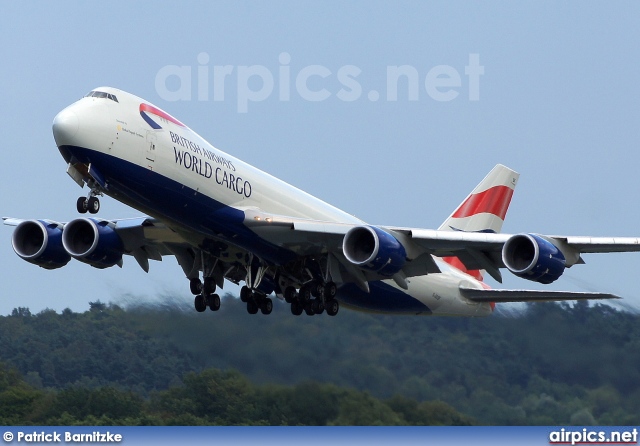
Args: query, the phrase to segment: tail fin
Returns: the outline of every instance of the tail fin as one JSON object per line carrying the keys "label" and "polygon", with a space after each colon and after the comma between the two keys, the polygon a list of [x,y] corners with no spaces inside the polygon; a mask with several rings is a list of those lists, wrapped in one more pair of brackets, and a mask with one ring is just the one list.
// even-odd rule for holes
{"label": "tail fin", "polygon": [[[516,185],[519,177],[518,173],[498,163],[471,193],[439,228],[439,230],[471,232],[483,232],[500,233]],[[467,270],[463,263],[456,257],[444,257],[443,261],[481,281],[484,279],[480,270]]]}
{"label": "tail fin", "polygon": [[519,177],[518,173],[498,163],[489,173],[441,226],[438,230],[450,230],[468,232],[485,232],[500,233],[516,184]]}

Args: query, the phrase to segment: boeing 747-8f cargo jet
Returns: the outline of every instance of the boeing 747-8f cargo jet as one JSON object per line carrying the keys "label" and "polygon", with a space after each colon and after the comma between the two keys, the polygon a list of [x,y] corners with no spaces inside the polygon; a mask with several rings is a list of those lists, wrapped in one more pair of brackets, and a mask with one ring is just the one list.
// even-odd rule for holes
{"label": "boeing 747-8f cargo jet", "polygon": [[122,266],[124,254],[132,256],[145,272],[149,270],[149,260],[161,261],[163,256],[174,255],[189,281],[196,311],[219,310],[220,300],[215,288],[222,288],[225,280],[238,284],[244,282],[240,297],[246,303],[248,313],[272,313],[271,294],[287,301],[293,314],[337,314],[340,306],[359,310],[401,314],[484,316],[491,313],[496,302],[615,298],[612,294],[547,291],[490,289],[482,280],[485,273],[501,283],[501,267],[527,280],[548,284],[559,278],[566,268],[583,262],[582,253],[640,251],[640,239],[551,236],[529,233],[511,235],[500,233],[519,175],[505,166],[497,165],[437,230],[370,225],[214,147],[180,121],[145,100],[115,88],[97,88],[59,113],[53,121],[53,135],[71,178],[80,186],[88,185],[89,193],[77,200],[77,211],[96,215],[100,207],[99,196],[107,195],[149,215],[134,219],[109,220],[92,216],[67,221],[3,219],[5,224],[16,226],[12,238],[13,249],[23,259],[47,269],[61,268],[73,258],[97,268]]}

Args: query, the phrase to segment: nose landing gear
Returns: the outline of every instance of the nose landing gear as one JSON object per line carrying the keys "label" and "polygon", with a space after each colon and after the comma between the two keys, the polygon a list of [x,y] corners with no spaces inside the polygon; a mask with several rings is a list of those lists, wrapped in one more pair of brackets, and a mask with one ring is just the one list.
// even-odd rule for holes
{"label": "nose landing gear", "polygon": [[91,191],[87,197],[79,197],[77,201],[77,211],[82,214],[87,213],[87,211],[92,214],[96,214],[100,208],[100,202],[98,196],[103,194],[95,190],[91,190]]}

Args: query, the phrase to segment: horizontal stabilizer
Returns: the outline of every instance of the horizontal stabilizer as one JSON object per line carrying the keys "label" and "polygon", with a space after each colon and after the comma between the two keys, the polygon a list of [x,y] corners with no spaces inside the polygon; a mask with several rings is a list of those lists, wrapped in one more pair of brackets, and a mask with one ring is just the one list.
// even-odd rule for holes
{"label": "horizontal stabilizer", "polygon": [[526,302],[549,301],[583,300],[588,299],[618,299],[621,297],[607,293],[585,292],[554,291],[538,290],[513,290],[491,289],[476,289],[460,287],[461,294],[466,298],[475,302]]}

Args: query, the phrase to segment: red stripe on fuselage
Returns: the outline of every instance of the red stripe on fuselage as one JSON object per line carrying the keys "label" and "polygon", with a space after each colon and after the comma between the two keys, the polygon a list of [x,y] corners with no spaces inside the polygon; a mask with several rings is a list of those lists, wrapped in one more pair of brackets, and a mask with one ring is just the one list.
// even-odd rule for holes
{"label": "red stripe on fuselage", "polygon": [[468,270],[459,258],[454,256],[448,257],[442,257],[442,260],[457,269],[471,276],[480,281],[484,280],[480,270]]}
{"label": "red stripe on fuselage", "polygon": [[489,213],[497,216],[504,220],[513,194],[513,189],[507,186],[498,185],[479,193],[471,195],[465,201],[455,212],[452,216],[454,218],[463,218],[483,213]]}

